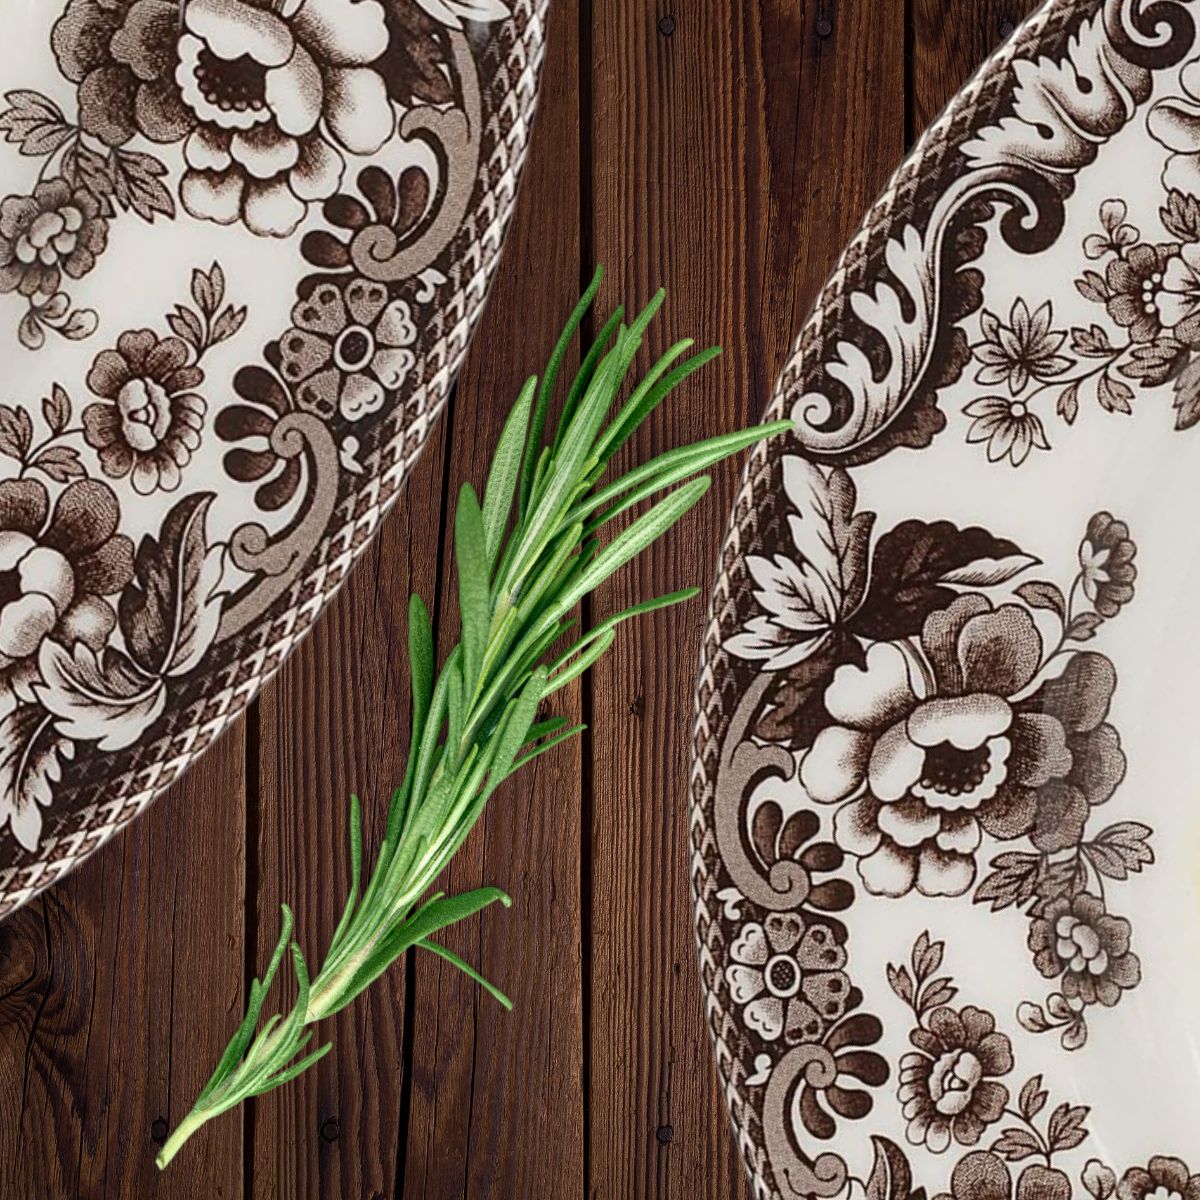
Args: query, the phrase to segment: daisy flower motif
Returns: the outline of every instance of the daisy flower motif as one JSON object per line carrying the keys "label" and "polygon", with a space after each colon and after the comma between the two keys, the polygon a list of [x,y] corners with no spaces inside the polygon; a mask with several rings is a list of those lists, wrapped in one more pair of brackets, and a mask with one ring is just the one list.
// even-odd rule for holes
{"label": "daisy flower motif", "polygon": [[988,460],[996,464],[1007,459],[1015,467],[1023,464],[1033,449],[1050,450],[1050,446],[1041,420],[1024,401],[991,395],[973,401],[963,408],[964,414],[973,419],[965,440],[971,444],[986,444]]}
{"label": "daisy flower motif", "polygon": [[1065,331],[1052,331],[1052,307],[1048,301],[1031,314],[1025,301],[1018,299],[1013,306],[1008,324],[1004,324],[994,313],[984,310],[981,319],[982,341],[972,348],[975,356],[982,365],[976,377],[978,383],[990,386],[1006,383],[1014,397],[1024,391],[1031,378],[1043,381],[1055,378],[1069,369],[1072,361],[1059,352],[1067,336]]}

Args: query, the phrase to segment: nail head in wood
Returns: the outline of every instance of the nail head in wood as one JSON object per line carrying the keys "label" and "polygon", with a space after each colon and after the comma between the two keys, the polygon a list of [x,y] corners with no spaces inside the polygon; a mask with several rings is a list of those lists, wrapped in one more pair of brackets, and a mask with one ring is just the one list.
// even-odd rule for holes
{"label": "nail head in wood", "polygon": [[824,39],[829,37],[833,31],[833,21],[828,17],[820,17],[816,22],[815,29],[817,36]]}
{"label": "nail head in wood", "polygon": [[662,1145],[667,1145],[672,1143],[674,1139],[674,1133],[673,1126],[669,1124],[663,1124],[658,1127],[655,1134],[657,1142]]}
{"label": "nail head in wood", "polygon": [[665,37],[671,37],[675,31],[675,19],[670,15],[666,15],[661,18],[658,23],[658,28],[661,34]]}
{"label": "nail head in wood", "polygon": [[150,1130],[151,1141],[157,1145],[162,1145],[165,1143],[169,1130],[168,1124],[164,1117],[159,1116],[153,1120]]}
{"label": "nail head in wood", "polygon": [[998,27],[998,32],[1002,38],[1009,38],[1015,31],[1016,25],[1011,19],[1005,18],[1000,20]]}
{"label": "nail head in wood", "polygon": [[333,1117],[329,1117],[323,1122],[320,1128],[320,1134],[323,1140],[327,1143],[333,1143],[337,1141],[340,1135],[340,1126],[338,1120]]}

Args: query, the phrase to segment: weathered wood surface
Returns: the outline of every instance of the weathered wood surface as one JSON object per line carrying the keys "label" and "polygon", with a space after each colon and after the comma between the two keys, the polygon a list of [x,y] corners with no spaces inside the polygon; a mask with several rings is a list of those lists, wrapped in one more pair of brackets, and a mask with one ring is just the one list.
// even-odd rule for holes
{"label": "weathered wood surface", "polygon": [[[454,944],[515,998],[510,1016],[437,959],[411,960],[330,1025],[336,1051],[304,1080],[206,1128],[164,1179],[152,1167],[158,1141],[188,1106],[241,1013],[246,981],[270,953],[283,900],[296,907],[300,940],[314,955],[332,930],[348,878],[343,846],[347,794],[358,791],[375,834],[406,751],[405,597],[451,596],[447,506],[464,479],[479,481],[505,409],[526,375],[540,368],[561,321],[596,261],[610,269],[601,304],[643,304],[661,284],[670,294],[653,346],[687,335],[726,351],[652,419],[628,454],[642,455],[754,420],[821,281],[906,146],[1032,5],[1017,0],[555,0],[538,126],[505,259],[454,400],[391,517],[328,613],[243,722],[143,818],[61,885],[0,926],[0,1200],[131,1197],[326,1200],[542,1198],[720,1200],[748,1195],[712,1067],[694,961],[687,865],[687,753],[703,601],[642,623],[564,704],[591,724],[589,734],[504,788],[452,869],[451,886],[504,885],[516,902],[457,933]],[[709,584],[737,480],[729,468],[673,538],[593,599],[597,615],[675,586]],[[436,607],[442,646],[456,635],[454,603]]]}

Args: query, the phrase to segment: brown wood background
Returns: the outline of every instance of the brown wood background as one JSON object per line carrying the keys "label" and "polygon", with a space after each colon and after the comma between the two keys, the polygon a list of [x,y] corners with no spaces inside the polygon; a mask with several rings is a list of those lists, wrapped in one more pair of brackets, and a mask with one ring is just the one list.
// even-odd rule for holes
{"label": "brown wood background", "polygon": [[[643,303],[661,283],[670,293],[654,346],[689,334],[726,352],[652,418],[629,458],[755,420],[823,277],[911,140],[1029,8],[1032,0],[554,0],[536,134],[504,260],[455,397],[396,508],[337,600],[248,715],[167,797],[68,880],[0,926],[0,1200],[121,1197],[219,1200],[742,1199],[748,1194],[713,1069],[694,958],[688,867],[688,742],[703,600],[639,624],[565,703],[591,730],[503,789],[452,868],[451,890],[493,882],[514,895],[513,910],[489,912],[459,933],[454,945],[515,998],[511,1016],[432,955],[406,961],[324,1029],[336,1051],[299,1082],[207,1127],[160,1178],[152,1160],[168,1125],[184,1114],[242,1013],[245,987],[276,939],[279,902],[291,901],[310,960],[328,940],[347,884],[344,832],[347,793],[357,789],[378,835],[391,786],[401,777],[408,716],[401,636],[407,593],[449,594],[447,502],[465,478],[480,482],[505,409],[525,376],[540,367],[594,262],[609,268],[601,304]],[[594,598],[595,613],[711,577],[738,479],[728,466],[705,502],[665,544]],[[456,628],[452,611],[437,609],[444,647]]]}

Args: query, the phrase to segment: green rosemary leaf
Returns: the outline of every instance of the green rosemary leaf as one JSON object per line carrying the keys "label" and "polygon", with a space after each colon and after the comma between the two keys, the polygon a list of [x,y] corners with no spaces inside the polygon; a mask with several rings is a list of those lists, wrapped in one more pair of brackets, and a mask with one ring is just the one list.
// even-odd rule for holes
{"label": "green rosemary leaf", "polygon": [[606,435],[598,450],[598,456],[601,462],[607,463],[635,431],[673,389],[691,374],[721,354],[720,348],[714,347],[701,352],[682,363],[641,396],[631,398],[629,410],[621,415]]}
{"label": "green rosemary leaf", "polygon": [[622,566],[635,557],[670,528],[698,502],[711,486],[711,479],[705,476],[678,488],[636,520],[601,551],[585,573],[557,602],[556,611],[567,611],[580,599]]}
{"label": "green rosemary leaf", "polygon": [[431,941],[426,938],[414,943],[416,947],[432,952],[455,966],[487,992],[508,1011],[512,1011],[513,1004],[506,994],[493,984],[463,959],[455,953],[439,943]]}
{"label": "green rosemary leaf", "polygon": [[[514,761],[510,774],[514,774],[532,761],[588,729],[586,724],[578,724],[565,729],[558,735],[548,739]],[[536,740],[531,737],[530,741]]]}
{"label": "green rosemary leaf", "polygon": [[494,568],[512,507],[520,474],[529,425],[531,407],[537,384],[537,377],[531,377],[525,384],[513,409],[506,420],[489,474],[484,494],[483,517],[488,570]]}
{"label": "green rosemary leaf", "polygon": [[535,463],[534,456],[541,444],[550,402],[562,363],[578,329],[598,292],[603,278],[603,270],[598,267],[589,286],[571,314],[552,353],[538,397],[529,438],[530,449],[527,453],[522,467],[520,509],[522,515],[527,511],[533,488]]}
{"label": "green rosemary leaf", "polygon": [[591,383],[598,365],[606,352],[610,341],[620,328],[624,315],[624,307],[617,307],[596,338],[583,361],[564,402],[555,437],[551,445],[553,452],[557,453],[565,437],[566,432],[582,398]]}
{"label": "green rosemary leaf", "polygon": [[459,586],[462,655],[461,666],[463,693],[468,700],[474,691],[487,644],[490,618],[490,593],[488,575],[486,541],[482,515],[475,492],[469,483],[464,483],[460,492],[455,521],[455,552]]}
{"label": "green rosemary leaf", "polygon": [[338,946],[352,920],[358,901],[361,883],[362,859],[362,827],[361,804],[357,795],[352,793],[350,802],[349,831],[352,876],[350,891],[337,927],[330,940],[330,953]]}

